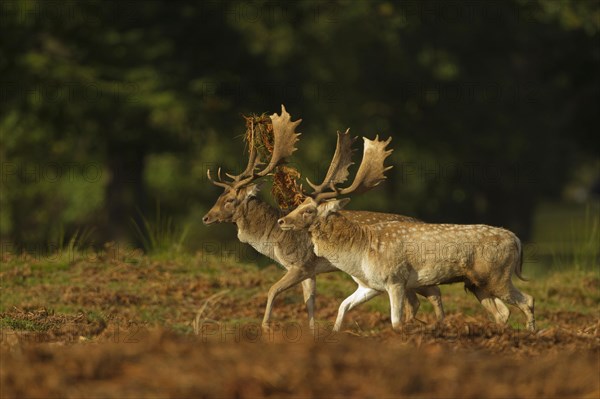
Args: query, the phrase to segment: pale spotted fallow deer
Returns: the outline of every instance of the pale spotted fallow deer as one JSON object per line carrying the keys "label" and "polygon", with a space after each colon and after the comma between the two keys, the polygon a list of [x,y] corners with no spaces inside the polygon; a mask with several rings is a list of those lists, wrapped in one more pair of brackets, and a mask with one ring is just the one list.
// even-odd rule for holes
{"label": "pale spotted fallow deer", "polygon": [[335,173],[347,174],[347,168],[351,164],[350,157],[343,159],[336,154],[332,162],[339,169],[317,186],[311,184],[314,190],[302,204],[277,222],[284,231],[309,231],[316,255],[326,258],[336,267],[352,276],[359,285],[358,289],[340,305],[334,329],[340,330],[345,312],[383,292],[387,292],[391,305],[391,319],[394,330],[401,329],[404,300],[407,290],[425,286],[457,282],[464,282],[466,288],[473,292],[481,303],[495,318],[498,323],[506,323],[510,312],[502,300],[516,306],[526,315],[528,329],[535,330],[534,309],[534,299],[529,295],[521,292],[512,283],[513,273],[522,279],[522,248],[520,240],[510,231],[485,225],[469,225],[414,223],[409,221],[390,221],[371,226],[357,224],[340,213],[340,209],[350,200],[336,197],[370,189],[378,185],[385,177],[384,161],[392,150],[385,150],[390,141],[370,140],[365,138],[363,157],[354,181],[349,187],[342,189],[336,187]]}
{"label": "pale spotted fallow deer", "polygon": [[[295,145],[299,135],[295,130],[301,119],[293,122],[282,104],[281,115],[271,115],[274,135],[274,148],[271,160],[263,170],[255,171],[260,163],[255,150],[251,151],[246,169],[237,176],[226,174],[232,181],[222,181],[219,169],[218,180],[213,180],[207,170],[208,179],[214,184],[225,189],[214,205],[203,218],[204,224],[208,225],[218,222],[234,223],[237,228],[239,241],[249,244],[262,254],[276,261],[287,269],[286,274],[270,288],[262,326],[269,327],[274,299],[282,292],[301,282],[311,328],[314,324],[315,278],[316,274],[339,270],[328,261],[314,254],[309,233],[305,231],[281,231],[276,223],[283,213],[258,197],[258,179],[267,175],[296,150]],[[342,215],[359,224],[374,224],[385,221],[396,220],[406,220],[418,224],[419,220],[399,215],[359,211],[343,211]],[[444,317],[440,291],[437,287],[424,287],[414,290],[431,301],[439,321]],[[414,292],[409,290],[407,318],[413,318],[418,308],[419,302]]]}

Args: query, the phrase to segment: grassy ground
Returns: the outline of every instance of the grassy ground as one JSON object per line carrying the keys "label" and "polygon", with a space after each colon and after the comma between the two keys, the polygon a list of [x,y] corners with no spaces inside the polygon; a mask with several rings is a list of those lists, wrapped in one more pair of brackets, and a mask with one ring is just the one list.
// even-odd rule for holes
{"label": "grassy ground", "polygon": [[[138,253],[124,257],[112,257],[105,255],[82,256],[78,255],[39,259],[21,257],[5,259],[0,268],[2,283],[2,296],[0,306],[0,326],[35,330],[46,326],[12,319],[15,310],[32,311],[42,309],[54,314],[75,315],[82,314],[106,322],[115,317],[146,326],[167,328],[186,333],[192,333],[192,323],[197,313],[211,296],[221,293],[220,297],[205,306],[205,312],[216,321],[242,320],[260,322],[269,286],[282,276],[283,271],[275,264],[260,269],[252,263],[239,262],[233,258],[220,258],[203,254],[147,257]],[[551,327],[554,313],[566,311],[584,315],[598,316],[600,300],[599,271],[564,270],[552,272],[526,282],[514,279],[517,286],[535,297],[537,322],[540,329]],[[338,304],[356,288],[354,282],[342,273],[332,273],[319,276],[317,285],[318,320],[333,321]],[[466,292],[460,284],[441,286],[445,308],[448,314],[461,314],[487,319],[487,314],[471,294]],[[389,329],[388,324],[360,325],[361,317],[374,314],[383,319],[388,318],[389,306],[388,297],[381,295],[348,314],[349,328],[364,329]],[[305,320],[301,289],[297,287],[279,296],[274,315],[276,320]],[[511,325],[516,328],[523,327],[524,317],[516,308],[512,308]],[[432,320],[432,309],[428,301],[422,301],[419,319]]]}
{"label": "grassy ground", "polygon": [[[448,317],[443,324],[435,324],[431,307],[424,299],[417,317],[425,323],[414,322],[401,334],[391,332],[388,299],[382,295],[348,313],[344,333],[334,335],[329,331],[341,300],[355,290],[353,280],[341,273],[322,274],[317,280],[317,334],[311,336],[299,286],[281,295],[275,303],[273,331],[264,333],[259,329],[268,289],[284,272],[273,264],[260,268],[252,261],[198,254],[145,256],[138,252],[119,251],[109,246],[102,254],[64,254],[50,258],[4,255],[1,265],[0,338],[2,397],[268,397],[329,397],[333,396],[356,397],[406,396],[411,397],[598,397],[600,386],[598,378],[600,347],[600,277],[597,269],[555,271],[527,282],[517,281],[519,287],[536,298],[537,334],[523,332],[524,316],[513,307],[509,328],[495,326],[473,296],[457,284],[441,288]],[[457,385],[456,378],[466,378],[470,383]],[[540,357],[533,365],[530,356]]]}

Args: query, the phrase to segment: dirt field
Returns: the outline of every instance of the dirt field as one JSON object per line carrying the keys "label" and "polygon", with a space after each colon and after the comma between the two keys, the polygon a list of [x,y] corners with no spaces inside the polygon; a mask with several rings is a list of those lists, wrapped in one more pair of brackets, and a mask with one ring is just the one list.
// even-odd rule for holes
{"label": "dirt field", "polygon": [[392,333],[385,297],[350,311],[345,332],[334,335],[329,331],[340,301],[354,286],[340,274],[330,274],[319,279],[318,324],[314,337],[309,331],[299,289],[282,296],[275,305],[275,324],[269,333],[259,329],[268,286],[282,274],[275,266],[262,269],[241,263],[199,257],[170,261],[142,258],[133,262],[116,259],[74,260],[50,264],[30,259],[5,259],[2,266],[1,361],[0,381],[2,398],[53,398],[224,397],[251,398],[273,397],[374,398],[390,397],[449,398],[557,398],[600,398],[600,326],[597,273],[581,274],[571,279],[561,276],[524,284],[536,298],[540,330],[533,334],[519,329],[520,315],[513,309],[513,326],[501,328],[491,323],[476,301],[458,287],[443,291],[448,318],[436,326],[430,309],[424,302],[417,321],[405,327],[404,333]]}

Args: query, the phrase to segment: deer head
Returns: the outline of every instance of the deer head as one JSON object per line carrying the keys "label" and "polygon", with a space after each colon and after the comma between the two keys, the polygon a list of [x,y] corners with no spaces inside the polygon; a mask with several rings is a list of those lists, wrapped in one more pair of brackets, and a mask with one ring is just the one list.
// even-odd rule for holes
{"label": "deer head", "polygon": [[335,153],[325,178],[321,184],[316,185],[308,180],[308,184],[313,188],[313,192],[308,194],[304,202],[286,216],[277,220],[280,227],[285,230],[298,230],[308,228],[319,218],[324,217],[344,207],[351,200],[347,198],[338,200],[337,197],[366,191],[377,186],[386,178],[384,172],[392,168],[384,166],[385,159],[391,154],[393,150],[386,150],[387,145],[391,142],[391,137],[385,141],[380,141],[377,135],[374,141],[363,137],[364,143],[363,157],[354,180],[348,188],[338,189],[336,185],[345,181],[348,176],[348,167],[352,164],[351,157],[353,152],[351,147],[355,139],[351,139],[347,130],[344,134],[338,132],[337,144]]}
{"label": "deer head", "polygon": [[[231,222],[234,215],[239,206],[245,203],[248,199],[257,195],[259,189],[257,180],[269,174],[280,164],[296,150],[295,145],[300,134],[295,132],[295,128],[299,125],[302,120],[293,121],[282,104],[281,115],[274,114],[270,116],[272,121],[274,140],[272,156],[267,165],[260,171],[255,170],[262,164],[253,145],[251,148],[247,167],[240,175],[225,174],[232,180],[224,181],[221,177],[220,167],[217,173],[217,180],[212,179],[210,169],[206,171],[208,179],[215,185],[225,189],[214,205],[202,219],[205,225],[209,225],[216,222]],[[254,130],[251,134],[254,139]]]}

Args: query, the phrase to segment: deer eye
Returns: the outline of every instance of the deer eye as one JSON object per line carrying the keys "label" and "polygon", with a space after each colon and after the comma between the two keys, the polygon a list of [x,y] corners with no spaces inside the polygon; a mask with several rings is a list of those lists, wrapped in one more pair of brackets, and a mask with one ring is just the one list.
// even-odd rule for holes
{"label": "deer eye", "polygon": [[233,203],[235,199],[233,198],[228,198],[226,201],[226,203]]}

